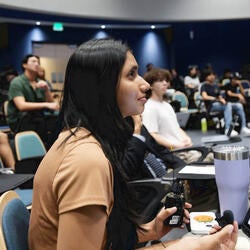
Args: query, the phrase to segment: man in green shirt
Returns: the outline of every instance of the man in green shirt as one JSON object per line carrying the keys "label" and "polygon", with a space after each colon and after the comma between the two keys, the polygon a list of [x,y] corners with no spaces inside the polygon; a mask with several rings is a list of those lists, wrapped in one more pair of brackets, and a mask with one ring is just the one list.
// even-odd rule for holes
{"label": "man in green shirt", "polygon": [[39,67],[39,57],[31,54],[28,54],[22,61],[22,68],[24,73],[19,76],[15,77],[11,82],[8,95],[9,102],[8,105],[8,111],[7,120],[10,127],[13,132],[16,133],[21,131],[32,130],[36,131],[45,142],[47,139],[47,130],[46,121],[43,110],[50,110],[54,111],[59,109],[58,103],[54,102],[53,97],[46,82],[38,79],[37,71]]}

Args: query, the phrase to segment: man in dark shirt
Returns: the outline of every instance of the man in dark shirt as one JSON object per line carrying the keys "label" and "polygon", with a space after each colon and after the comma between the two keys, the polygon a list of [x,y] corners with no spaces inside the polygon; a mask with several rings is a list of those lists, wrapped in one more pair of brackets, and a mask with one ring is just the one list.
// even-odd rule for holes
{"label": "man in dark shirt", "polygon": [[244,136],[250,136],[250,130],[246,125],[246,118],[244,110],[243,104],[247,104],[244,95],[241,93],[244,93],[244,90],[241,84],[241,78],[239,74],[235,72],[232,77],[230,83],[225,86],[226,95],[226,99],[228,103],[232,108],[235,112],[235,113],[239,115],[241,122],[241,134]]}
{"label": "man in dark shirt", "polygon": [[[164,170],[166,175],[167,169],[174,169],[187,165],[184,161],[166,148],[156,142],[154,138],[150,134],[142,123],[141,115],[133,116],[133,119],[126,118],[134,129],[133,137],[129,140],[127,149],[124,155],[123,166],[125,169],[126,174],[129,181],[145,179],[151,179],[156,177],[160,178],[164,176]],[[185,183],[185,188],[186,200],[192,204],[193,204],[192,211],[207,211],[208,207],[211,210],[218,209],[218,198],[217,189],[214,180],[191,180]],[[140,189],[139,207],[143,204],[147,203],[147,197],[149,190]],[[203,201],[205,197],[206,202]],[[150,159],[147,158],[151,155]],[[157,161],[161,161],[158,164]]]}
{"label": "man in dark shirt", "polygon": [[[157,143],[147,130],[143,124],[140,116],[134,116],[133,119],[129,120],[128,121],[134,129],[134,133],[128,144],[124,159],[124,166],[126,170],[126,173],[130,180],[142,179],[146,178],[159,177],[163,176],[157,176],[157,173],[152,173],[149,169],[147,165],[147,158],[148,154],[151,154],[151,161],[154,156],[154,161],[159,161],[158,166],[166,171],[168,167],[169,168],[174,169],[178,167],[185,166],[185,162],[181,159],[177,157],[165,147]],[[160,172],[163,173],[163,171]]]}
{"label": "man in dark shirt", "polygon": [[[30,54],[26,55],[22,61],[23,74],[16,77],[11,81],[8,96],[8,108],[7,121],[12,131],[15,133],[22,131],[32,130],[37,132],[44,142],[47,142],[48,138],[48,134],[50,129],[50,123],[54,125],[55,122],[50,122],[51,115],[46,118],[44,114],[44,110],[51,110],[51,112],[55,111],[59,109],[59,103],[54,102],[52,94],[46,82],[39,80],[37,72],[39,65],[39,57],[35,55]],[[57,117],[52,117],[53,120]]]}
{"label": "man in dark shirt", "polygon": [[[232,111],[233,105],[230,105],[232,104],[226,102],[226,101],[221,94],[219,87],[214,83],[215,79],[215,75],[212,69],[204,69],[202,73],[201,77],[204,82],[202,84],[200,92],[203,99],[208,113],[216,111],[217,112],[222,112],[224,113],[225,125],[225,134],[227,134],[231,124],[232,120]],[[238,136],[238,132],[234,130],[233,129],[230,136],[233,137]]]}

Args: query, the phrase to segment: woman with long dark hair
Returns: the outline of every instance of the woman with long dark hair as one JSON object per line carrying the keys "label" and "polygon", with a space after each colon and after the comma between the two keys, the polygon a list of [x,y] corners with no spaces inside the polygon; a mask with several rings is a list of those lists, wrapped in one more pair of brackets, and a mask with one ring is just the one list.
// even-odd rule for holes
{"label": "woman with long dark hair", "polygon": [[[138,66],[134,57],[128,47],[121,42],[110,39],[104,40],[91,40],[81,45],[69,59],[66,71],[63,101],[61,110],[62,124],[62,132],[43,160],[39,167],[34,180],[34,192],[29,233],[29,243],[30,249],[63,249],[72,250],[84,249],[88,250],[97,249],[127,250],[134,249],[135,243],[158,239],[169,231],[170,227],[164,225],[163,221],[171,214],[175,212],[177,208],[163,209],[154,220],[144,225],[137,225],[135,221],[137,216],[129,207],[133,197],[128,193],[122,162],[124,152],[128,139],[132,136],[132,132],[124,117],[140,114],[143,110],[146,99],[146,93],[151,86],[138,75]],[[183,222],[188,222],[186,217]]]}

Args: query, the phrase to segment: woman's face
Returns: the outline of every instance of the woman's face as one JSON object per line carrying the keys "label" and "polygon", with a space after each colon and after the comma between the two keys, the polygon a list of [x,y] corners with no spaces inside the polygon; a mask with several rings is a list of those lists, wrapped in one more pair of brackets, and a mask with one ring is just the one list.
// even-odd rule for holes
{"label": "woman's face", "polygon": [[198,68],[194,67],[190,70],[190,75],[193,76],[195,76],[197,73],[197,69]]}
{"label": "woman's face", "polygon": [[117,100],[120,111],[123,117],[140,114],[144,111],[144,105],[147,101],[146,96],[146,91],[150,89],[150,85],[138,74],[138,65],[134,57],[131,52],[127,52],[126,59],[121,72],[120,79],[117,89]]}

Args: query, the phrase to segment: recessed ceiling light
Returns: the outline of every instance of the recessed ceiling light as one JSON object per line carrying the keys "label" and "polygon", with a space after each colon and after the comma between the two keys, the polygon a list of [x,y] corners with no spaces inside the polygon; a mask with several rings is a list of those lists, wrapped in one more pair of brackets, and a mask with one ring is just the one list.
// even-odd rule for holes
{"label": "recessed ceiling light", "polygon": [[151,29],[155,29],[155,25],[151,25]]}
{"label": "recessed ceiling light", "polygon": [[101,25],[101,29],[105,29],[107,27],[105,25]]}
{"label": "recessed ceiling light", "polygon": [[37,21],[36,24],[37,25],[39,26],[41,23],[40,21]]}

